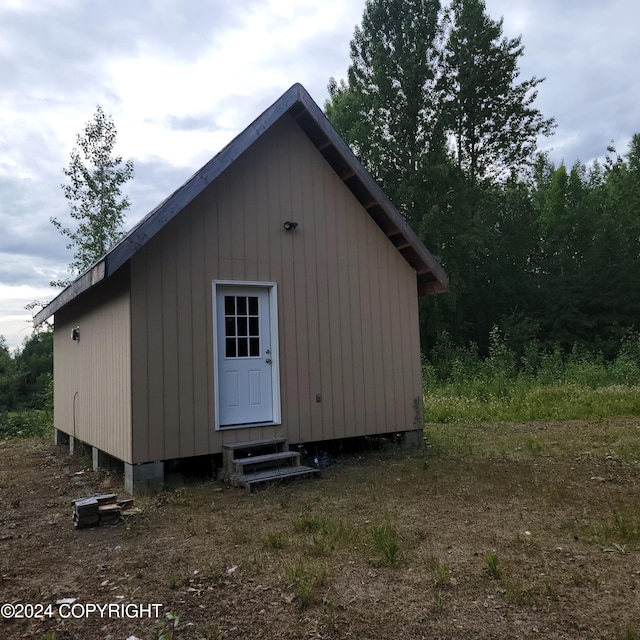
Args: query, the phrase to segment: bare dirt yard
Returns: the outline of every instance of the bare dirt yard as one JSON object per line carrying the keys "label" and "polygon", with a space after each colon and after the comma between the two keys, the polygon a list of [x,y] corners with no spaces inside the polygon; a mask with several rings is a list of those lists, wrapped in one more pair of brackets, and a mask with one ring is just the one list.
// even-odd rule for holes
{"label": "bare dirt yard", "polygon": [[[125,497],[121,478],[90,470],[88,459],[73,457],[47,440],[17,440],[0,442],[0,603],[12,604],[3,613],[22,612],[32,619],[0,618],[0,639],[45,638],[49,640],[137,639],[383,639],[584,638],[630,639],[640,637],[640,418],[579,422],[485,425],[427,426],[428,446],[419,451],[388,450],[346,455],[316,479],[271,486],[250,495],[216,480],[191,481],[178,488],[135,500],[142,512],[119,525],[73,530],[71,499],[111,490]],[[75,619],[56,602],[74,598],[73,605],[133,605],[129,613],[142,612],[143,618],[107,616],[75,607]],[[45,615],[36,616],[25,604],[53,605]],[[150,617],[137,605],[159,604]]]}

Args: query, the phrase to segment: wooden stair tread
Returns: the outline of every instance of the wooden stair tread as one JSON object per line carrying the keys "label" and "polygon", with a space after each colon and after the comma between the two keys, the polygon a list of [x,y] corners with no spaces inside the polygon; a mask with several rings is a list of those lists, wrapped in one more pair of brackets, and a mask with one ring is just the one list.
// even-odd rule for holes
{"label": "wooden stair tread", "polygon": [[283,444],[287,442],[287,438],[274,438],[270,439],[267,439],[234,443],[224,444],[222,449],[235,450],[258,448],[273,445]]}
{"label": "wooden stair tread", "polygon": [[255,456],[251,456],[243,458],[234,458],[233,463],[240,466],[272,462],[270,461],[276,462],[282,460],[299,458],[299,452],[293,451],[284,451]]}
{"label": "wooden stair tread", "polygon": [[271,469],[259,472],[248,474],[237,475],[232,478],[232,484],[246,487],[250,491],[253,486],[260,483],[287,478],[311,475],[317,475],[320,471],[312,467],[304,466],[298,466],[294,467],[290,467]]}

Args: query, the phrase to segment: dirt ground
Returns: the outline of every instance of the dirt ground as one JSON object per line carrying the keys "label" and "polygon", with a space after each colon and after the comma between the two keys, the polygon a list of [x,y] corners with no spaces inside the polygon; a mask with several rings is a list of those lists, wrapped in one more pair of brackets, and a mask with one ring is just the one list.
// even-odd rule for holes
{"label": "dirt ground", "polygon": [[[420,451],[389,450],[346,455],[316,479],[271,486],[250,495],[216,480],[189,481],[183,486],[135,500],[142,513],[118,525],[74,530],[70,500],[110,490],[125,498],[121,477],[90,471],[88,459],[73,457],[47,440],[0,441],[0,603],[12,604],[3,613],[21,612],[31,619],[0,618],[0,638],[93,639],[304,639],[368,639],[601,638],[627,640],[640,637],[640,418],[605,421],[464,427],[428,427],[429,446]],[[88,604],[119,605],[118,613],[84,615]],[[27,604],[53,605],[45,612],[28,609]]]}

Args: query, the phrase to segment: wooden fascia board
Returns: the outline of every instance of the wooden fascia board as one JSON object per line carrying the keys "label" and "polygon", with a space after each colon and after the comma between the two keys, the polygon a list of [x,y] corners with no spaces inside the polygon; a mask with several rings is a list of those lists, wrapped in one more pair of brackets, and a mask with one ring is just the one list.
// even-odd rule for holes
{"label": "wooden fascia board", "polygon": [[33,319],[34,326],[37,327],[56,313],[60,309],[77,297],[106,278],[106,268],[105,259],[101,260],[84,273],[65,289],[45,307],[36,314]]}
{"label": "wooden fascia board", "polygon": [[[422,262],[433,275],[438,284],[428,288],[443,292],[448,290],[448,279],[444,271],[435,258],[426,248],[371,175],[366,170],[346,143],[335,130],[318,106],[301,86],[300,99],[315,124],[329,141],[344,163],[349,166],[349,179],[357,178],[367,194],[366,198],[359,198],[360,203],[368,209],[377,204],[383,211],[390,222],[395,234],[401,235],[403,244],[410,246]],[[346,186],[352,190],[349,184],[345,181]],[[325,142],[323,149],[327,146]]]}

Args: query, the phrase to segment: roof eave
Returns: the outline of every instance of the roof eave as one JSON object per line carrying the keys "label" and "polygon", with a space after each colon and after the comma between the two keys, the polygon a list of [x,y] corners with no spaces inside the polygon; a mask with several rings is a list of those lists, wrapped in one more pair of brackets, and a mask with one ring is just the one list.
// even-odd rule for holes
{"label": "roof eave", "polygon": [[176,191],[148,214],[118,243],[99,261],[77,279],[34,317],[34,325],[38,326],[67,304],[102,280],[109,277],[130,260],[132,256],[209,185],[265,132],[286,113],[290,113],[312,142],[393,244],[417,273],[419,295],[448,291],[447,276],[437,261],[425,247],[370,174],[365,169],[349,147],[332,126],[320,108],[300,84],[295,84]]}
{"label": "roof eave", "polygon": [[59,310],[81,294],[105,279],[107,275],[105,258],[103,258],[86,271],[67,287],[46,306],[42,309],[34,316],[33,321],[34,327],[37,327],[51,317]]}

